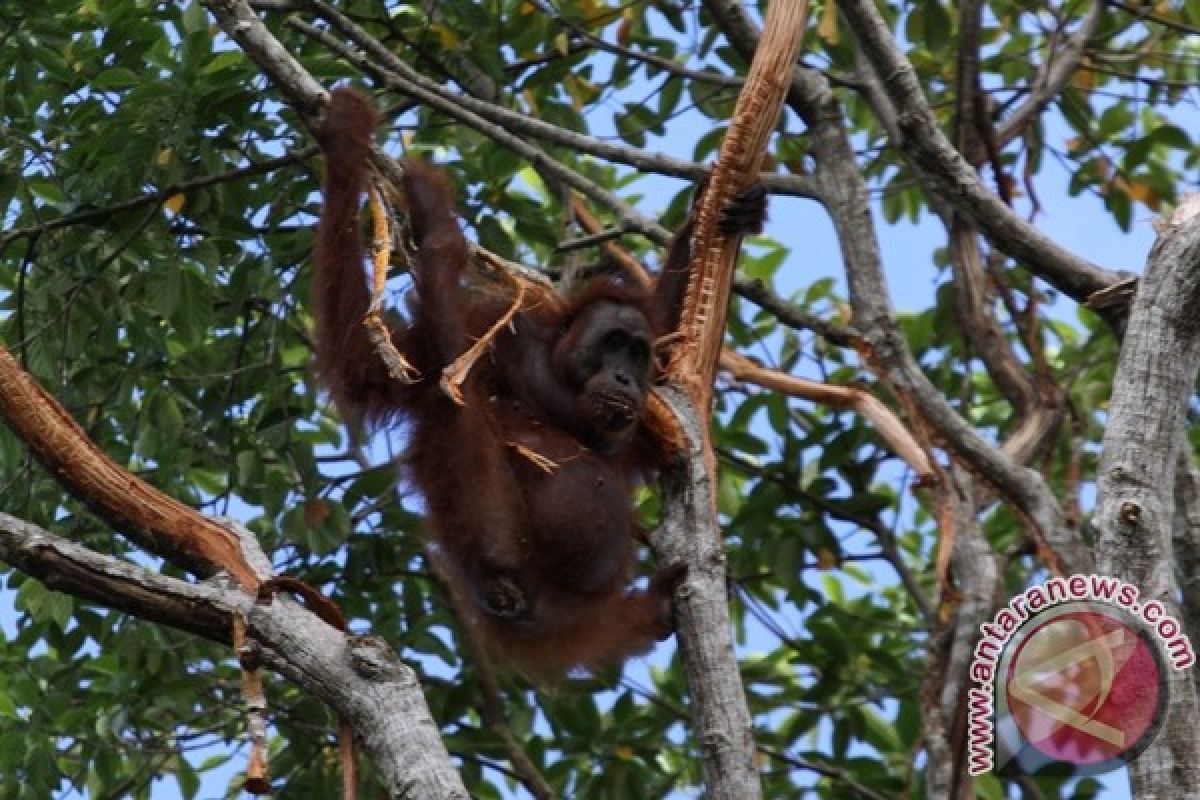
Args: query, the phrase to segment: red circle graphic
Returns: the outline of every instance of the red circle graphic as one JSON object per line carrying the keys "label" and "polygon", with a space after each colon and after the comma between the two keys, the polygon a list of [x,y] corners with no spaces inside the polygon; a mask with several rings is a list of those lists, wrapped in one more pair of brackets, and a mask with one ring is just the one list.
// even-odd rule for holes
{"label": "red circle graphic", "polygon": [[1036,625],[1013,652],[1004,681],[1008,710],[1025,740],[1051,760],[1079,765],[1096,765],[1119,758],[1138,747],[1158,719],[1160,706],[1165,698],[1160,665],[1146,638],[1119,618],[1099,610],[1076,610],[1055,616]]}

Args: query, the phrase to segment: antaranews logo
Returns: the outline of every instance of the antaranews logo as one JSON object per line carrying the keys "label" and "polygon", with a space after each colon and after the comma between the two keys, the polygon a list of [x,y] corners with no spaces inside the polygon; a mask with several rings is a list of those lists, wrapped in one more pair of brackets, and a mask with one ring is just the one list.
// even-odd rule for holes
{"label": "antaranews logo", "polygon": [[1051,580],[1020,593],[983,626],[971,665],[968,713],[968,771],[974,776],[993,770],[1018,770],[1031,774],[1056,766],[1078,775],[1096,774],[1122,766],[1140,754],[1159,732],[1167,705],[1168,668],[1178,671],[1193,666],[1196,657],[1181,625],[1155,600],[1140,605],[1138,588],[1116,578],[1094,575],[1075,575]]}

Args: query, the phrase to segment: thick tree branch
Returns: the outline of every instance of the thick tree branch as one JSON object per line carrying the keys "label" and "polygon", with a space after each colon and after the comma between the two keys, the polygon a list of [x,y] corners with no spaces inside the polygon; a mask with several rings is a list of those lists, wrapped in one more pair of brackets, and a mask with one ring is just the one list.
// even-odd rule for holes
{"label": "thick tree branch", "polygon": [[688,576],[675,595],[675,611],[678,621],[676,636],[687,674],[692,703],[692,727],[701,752],[708,797],[724,800],[756,800],[763,793],[754,760],[755,748],[754,731],[734,653],[727,597],[726,561],[721,532],[713,507],[716,474],[706,459],[707,414],[699,416],[686,394],[668,386],[658,392],[683,428],[686,441],[678,463],[662,471],[660,482],[663,498],[662,523],[651,536],[652,545],[663,563],[687,563]]}
{"label": "thick tree branch", "polygon": [[0,514],[0,559],[57,588],[155,622],[160,622],[225,643],[230,640],[229,619],[242,616],[264,662],[331,707],[342,720],[349,722],[391,797],[415,800],[465,800],[469,797],[446,751],[412,670],[401,663],[388,645],[375,637],[358,637],[340,633],[294,602],[278,597],[269,605],[258,605],[250,594],[170,578],[93,551],[8,515]]}
{"label": "thick tree branch", "polygon": [[976,797],[966,772],[967,711],[966,694],[969,666],[979,634],[979,626],[991,617],[1003,587],[999,563],[977,520],[975,497],[977,492],[969,475],[952,465],[946,472],[945,484],[937,488],[942,543],[951,542],[950,569],[958,595],[949,606],[949,616],[936,632],[929,656],[929,670],[922,690],[922,714],[925,745],[929,750],[931,767],[924,772],[927,797],[955,800]]}
{"label": "thick tree branch", "polygon": [[[1097,531],[1097,570],[1123,579],[1139,587],[1145,600],[1157,600],[1177,619],[1181,618],[1171,547],[1179,450],[1187,439],[1181,436],[1200,365],[1200,196],[1188,196],[1161,228],[1133,303],[1115,376],[1098,477],[1098,501],[1093,521]],[[1170,706],[1162,734],[1130,766],[1135,796],[1156,798],[1200,796],[1200,739],[1194,734],[1198,711],[1196,685],[1187,671],[1170,673]]]}
{"label": "thick tree branch", "polygon": [[[1195,648],[1200,642],[1200,474],[1189,448],[1180,453],[1176,470],[1173,545],[1173,554],[1180,586],[1185,628],[1189,639]],[[1200,692],[1200,670],[1193,670],[1194,681]],[[1182,442],[1187,440],[1181,432]]]}
{"label": "thick tree branch", "polygon": [[696,222],[692,237],[692,262],[686,295],[678,327],[684,342],[674,355],[667,373],[688,390],[701,410],[708,407],[724,335],[729,299],[742,237],[724,235],[717,226],[721,211],[732,197],[755,182],[771,134],[777,124],[807,19],[807,0],[774,0],[767,10],[763,37],[757,43],[744,87],[738,98],[731,122],[706,189],[693,210]]}
{"label": "thick tree branch", "polygon": [[231,642],[231,623],[229,615],[206,604],[196,604],[189,596],[169,590],[179,584],[192,586],[176,579],[166,577],[131,563],[98,553],[13,516],[0,512],[0,560],[39,580],[48,587],[151,622],[162,624],[224,644]]}

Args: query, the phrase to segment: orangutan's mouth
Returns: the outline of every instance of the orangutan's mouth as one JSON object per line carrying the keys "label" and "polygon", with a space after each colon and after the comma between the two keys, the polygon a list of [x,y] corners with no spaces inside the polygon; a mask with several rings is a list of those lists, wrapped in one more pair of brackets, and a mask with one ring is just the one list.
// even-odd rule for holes
{"label": "orangutan's mouth", "polygon": [[602,428],[609,431],[616,431],[623,430],[631,426],[637,419],[640,409],[639,405],[635,398],[627,394],[612,392],[607,392],[597,396],[597,420]]}

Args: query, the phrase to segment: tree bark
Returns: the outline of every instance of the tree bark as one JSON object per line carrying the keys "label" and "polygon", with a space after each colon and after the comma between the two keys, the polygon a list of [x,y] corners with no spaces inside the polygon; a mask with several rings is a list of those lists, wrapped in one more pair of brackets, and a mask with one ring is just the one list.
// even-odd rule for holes
{"label": "tree bark", "polygon": [[0,513],[0,559],[56,589],[224,643],[230,642],[230,621],[234,615],[244,616],[253,645],[265,665],[289,678],[328,705],[351,727],[391,798],[409,800],[465,800],[469,797],[442,741],[413,671],[401,663],[388,644],[378,637],[346,635],[283,595],[264,606],[244,592],[208,584],[191,584],[88,549],[15,517]]}
{"label": "tree bark", "polygon": [[[1124,579],[1141,589],[1143,601],[1156,600],[1177,619],[1182,618],[1172,552],[1177,459],[1187,440],[1181,436],[1200,361],[1200,197],[1192,196],[1162,226],[1134,301],[1119,358],[1098,477],[1098,503],[1095,515],[1097,571]],[[1158,738],[1129,766],[1135,795],[1142,800],[1200,796],[1200,738],[1196,737],[1197,693],[1190,672],[1170,670],[1168,716]]]}

